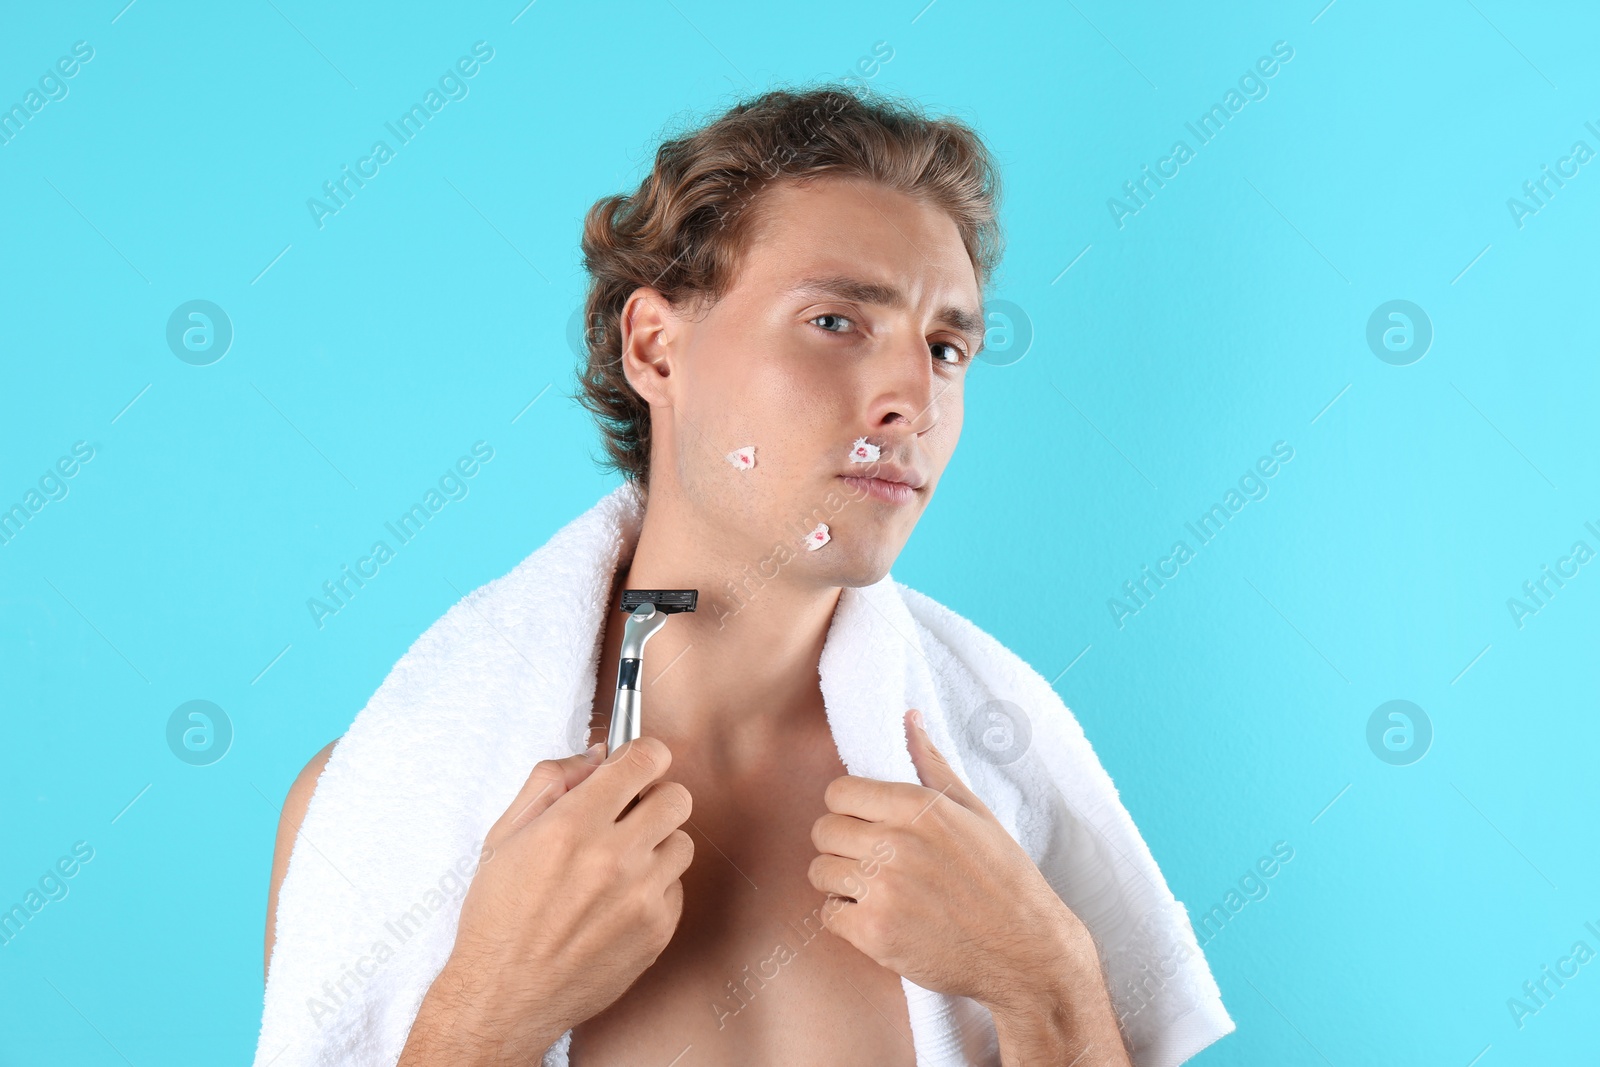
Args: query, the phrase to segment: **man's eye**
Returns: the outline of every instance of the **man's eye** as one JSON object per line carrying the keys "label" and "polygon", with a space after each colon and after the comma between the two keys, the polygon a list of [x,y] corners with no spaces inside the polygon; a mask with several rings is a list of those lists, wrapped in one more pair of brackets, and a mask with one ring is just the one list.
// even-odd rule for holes
{"label": "man's eye", "polygon": [[[950,354],[943,357],[937,357],[940,361],[952,366],[960,366],[968,362],[969,358],[963,346],[950,342],[934,342],[933,348],[937,349],[942,348],[950,350]],[[846,316],[835,313],[822,313],[807,321],[814,324],[827,322],[853,324],[853,321]],[[827,332],[839,333],[844,331],[831,325],[820,325],[819,327]]]}

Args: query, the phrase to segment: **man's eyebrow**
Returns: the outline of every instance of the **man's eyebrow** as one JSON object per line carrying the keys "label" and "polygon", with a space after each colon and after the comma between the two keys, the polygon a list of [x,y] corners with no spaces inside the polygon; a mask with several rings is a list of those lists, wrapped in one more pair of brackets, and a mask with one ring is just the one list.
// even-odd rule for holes
{"label": "man's eyebrow", "polygon": [[[817,294],[867,304],[874,304],[896,309],[907,307],[908,302],[903,292],[893,285],[872,282],[844,275],[829,275],[806,278],[787,288],[783,295]],[[941,310],[936,317],[939,322],[965,333],[981,348],[986,330],[984,316],[979,312],[951,304]]]}

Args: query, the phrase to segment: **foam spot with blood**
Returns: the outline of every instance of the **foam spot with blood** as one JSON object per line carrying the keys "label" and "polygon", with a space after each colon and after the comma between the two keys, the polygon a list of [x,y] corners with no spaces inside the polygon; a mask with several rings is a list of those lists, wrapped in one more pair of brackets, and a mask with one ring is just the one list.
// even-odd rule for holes
{"label": "foam spot with blood", "polygon": [[862,436],[856,439],[852,446],[850,456],[852,462],[863,463],[877,462],[880,456],[880,450],[878,446],[867,441],[866,437]]}
{"label": "foam spot with blood", "polygon": [[740,448],[726,454],[726,458],[731,465],[740,470],[749,470],[755,465],[755,446],[751,445]]}
{"label": "foam spot with blood", "polygon": [[815,551],[831,540],[827,523],[819,523],[805,538],[805,545],[808,551]]}

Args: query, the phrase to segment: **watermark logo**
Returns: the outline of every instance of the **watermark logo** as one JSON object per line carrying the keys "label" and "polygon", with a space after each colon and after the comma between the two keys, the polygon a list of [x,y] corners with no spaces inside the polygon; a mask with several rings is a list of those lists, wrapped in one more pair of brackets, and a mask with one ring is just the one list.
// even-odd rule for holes
{"label": "watermark logo", "polygon": [[979,352],[977,358],[990,365],[1005,366],[1017,363],[1026,355],[1032,344],[1034,333],[1031,318],[1022,307],[1011,301],[1001,299],[987,302],[984,311],[986,326],[983,348]]}
{"label": "watermark logo", "polygon": [[1016,762],[1027,752],[1031,744],[1032,733],[1030,716],[1018,705],[1005,699],[995,699],[982,704],[966,717],[964,729],[971,748],[985,761],[994,765],[1003,766]]}
{"label": "watermark logo", "polygon": [[581,306],[573,311],[568,320],[566,330],[566,339],[572,354],[580,359],[587,359],[591,347],[597,352],[604,345],[606,333],[603,317],[597,313],[593,316],[593,322],[585,327],[585,308]]}
{"label": "watermark logo", "polygon": [[1374,755],[1384,762],[1396,766],[1406,766],[1421,760],[1431,745],[1433,730],[1430,719],[1424,710],[1412,702],[1400,699],[1386,701],[1373,711],[1368,720],[1366,730],[1367,743]]}
{"label": "watermark logo", "polygon": [[232,721],[225,711],[213,702],[198,699],[186,702],[174,710],[167,722],[166,733],[168,747],[179,760],[194,766],[208,766],[221,760],[228,753],[233,737]]}
{"label": "watermark logo", "polygon": [[169,348],[181,360],[195,366],[206,366],[216,363],[228,353],[233,337],[232,321],[221,307],[209,300],[192,300],[179,305],[171,314],[167,322],[166,337]]}
{"label": "watermark logo", "polygon": [[1420,306],[1408,300],[1396,299],[1381,304],[1371,313],[1366,328],[1366,338],[1369,347],[1378,358],[1391,365],[1406,366],[1421,360],[1431,345],[1433,330],[1430,318]]}

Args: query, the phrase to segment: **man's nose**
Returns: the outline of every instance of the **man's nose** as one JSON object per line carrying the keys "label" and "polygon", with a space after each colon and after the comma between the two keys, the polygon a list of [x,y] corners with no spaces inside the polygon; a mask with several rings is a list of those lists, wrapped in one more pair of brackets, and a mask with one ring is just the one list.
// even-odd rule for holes
{"label": "man's nose", "polygon": [[940,418],[940,397],[951,385],[936,373],[928,344],[919,331],[906,331],[889,342],[878,361],[882,377],[878,383],[881,389],[874,420],[877,425],[897,424],[916,434],[926,433]]}

